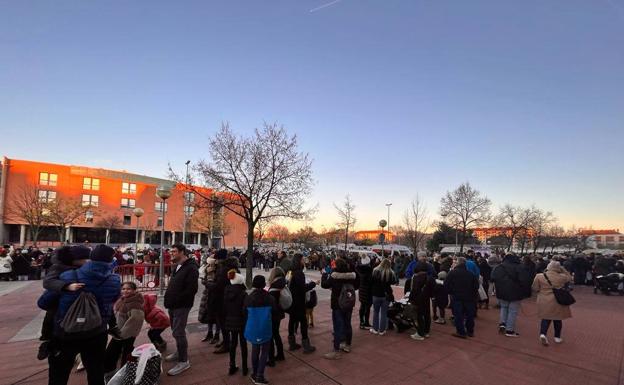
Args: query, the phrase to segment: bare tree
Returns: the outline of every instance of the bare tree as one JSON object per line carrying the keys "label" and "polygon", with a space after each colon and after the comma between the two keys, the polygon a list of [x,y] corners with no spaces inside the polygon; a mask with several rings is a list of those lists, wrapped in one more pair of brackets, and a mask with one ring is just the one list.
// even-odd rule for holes
{"label": "bare tree", "polygon": [[463,252],[463,248],[465,241],[468,228],[481,225],[488,222],[490,215],[490,210],[491,202],[486,196],[482,196],[478,190],[472,188],[468,182],[466,182],[453,191],[447,193],[441,200],[440,215],[449,223],[461,231],[460,252]]}
{"label": "bare tree", "polygon": [[111,230],[121,226],[122,222],[121,218],[114,214],[108,214],[98,219],[95,224],[98,227],[106,229],[106,237],[105,241],[107,244],[110,243],[110,236]]}
{"label": "bare tree", "polygon": [[257,223],[254,235],[255,239],[259,242],[263,242],[262,241],[265,237],[267,233],[267,231],[270,225],[270,220],[261,219],[261,220]]}
{"label": "bare tree", "polygon": [[76,198],[68,198],[60,196],[46,205],[49,213],[48,218],[48,223],[53,226],[54,226],[58,233],[60,242],[63,243],[66,241],[66,229],[71,226],[77,223],[80,219],[85,217],[87,211],[94,209],[90,206],[84,206],[80,200]]}
{"label": "bare tree", "polygon": [[[300,219],[311,214],[312,210],[306,209],[304,205],[312,190],[312,162],[308,154],[299,151],[296,136],[289,136],[284,128],[275,124],[264,124],[263,129],[256,129],[251,137],[237,136],[225,122],[219,131],[209,141],[209,161],[200,161],[193,169],[208,188],[215,190],[216,194],[209,194],[203,189],[195,188],[192,181],[186,185],[187,189],[194,192],[207,203],[219,202],[229,212],[244,219],[247,224],[247,256],[246,282],[249,287],[252,279],[254,232],[258,221],[262,219],[285,218]],[[172,171],[172,176],[177,180],[183,180]]]}
{"label": "bare tree", "polygon": [[412,201],[409,208],[405,211],[403,221],[404,219],[405,230],[404,234],[409,244],[414,250],[414,252],[418,252],[424,244],[424,239],[426,236],[426,232],[430,225],[429,217],[427,211],[427,209],[424,203],[417,194],[416,196]]}
{"label": "bare tree", "polygon": [[533,248],[533,253],[535,254],[541,243],[545,241],[548,235],[549,230],[554,223],[556,223],[556,219],[552,213],[548,211],[544,211],[540,209],[536,209],[533,216],[532,220],[530,224],[531,232],[531,240]]}
{"label": "bare tree", "polygon": [[518,216],[520,225],[520,229],[517,235],[518,242],[520,245],[520,254],[524,254],[525,247],[527,246],[527,242],[531,239],[533,231],[532,224],[538,214],[539,210],[534,206],[529,207],[521,209]]}
{"label": "bare tree", "polygon": [[40,197],[39,192],[35,186],[31,185],[26,185],[18,190],[13,200],[11,205],[7,205],[6,216],[16,221],[22,221],[27,223],[32,242],[36,246],[41,229],[48,223],[48,218],[49,214],[48,205],[49,197]]}
{"label": "bare tree", "polygon": [[267,238],[271,239],[276,243],[282,243],[282,249],[284,248],[284,244],[290,240],[290,233],[289,229],[285,226],[277,224],[271,226],[268,230]]}
{"label": "bare tree", "polygon": [[526,229],[529,224],[530,216],[524,208],[518,206],[514,206],[508,203],[501,207],[500,206],[499,213],[493,218],[493,225],[502,229],[500,236],[504,238],[507,244],[506,247],[508,251],[512,248],[514,242],[521,232]]}
{"label": "bare tree", "polygon": [[349,230],[354,228],[356,222],[355,211],[356,207],[351,200],[350,195],[346,195],[342,206],[339,206],[334,203],[334,207],[338,213],[339,219],[337,223],[336,223],[339,229],[344,229],[345,235],[345,253],[347,250],[347,246],[348,240]]}

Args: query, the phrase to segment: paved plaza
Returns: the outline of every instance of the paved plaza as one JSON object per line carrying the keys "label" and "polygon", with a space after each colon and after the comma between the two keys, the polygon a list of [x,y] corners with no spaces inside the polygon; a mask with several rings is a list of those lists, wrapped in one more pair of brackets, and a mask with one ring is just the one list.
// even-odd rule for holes
{"label": "paved plaza", "polygon": [[[463,340],[452,337],[453,328],[450,324],[444,325],[433,324],[431,338],[423,342],[410,340],[408,333],[399,334],[392,332],[384,336],[375,336],[356,327],[357,314],[353,316],[354,333],[352,351],[336,362],[322,359],[322,354],[330,350],[332,337],[328,290],[318,288],[319,304],[315,310],[315,327],[310,332],[311,339],[318,351],[310,355],[287,352],[286,361],[273,368],[267,368],[266,375],[272,384],[352,384],[511,385],[515,384],[582,385],[611,385],[624,384],[624,297],[596,295],[587,286],[574,290],[578,301],[573,308],[573,318],[564,322],[564,344],[544,347],[538,343],[536,310],[534,300],[525,300],[518,319],[520,338],[508,338],[497,334],[497,309],[479,311],[475,339]],[[0,384],[47,384],[47,362],[36,360],[37,335],[43,314],[34,304],[41,291],[41,281],[0,283],[0,338],[2,357],[0,361]],[[250,380],[239,375],[227,376],[228,355],[213,355],[213,346],[200,342],[204,332],[203,325],[197,323],[197,308],[191,314],[188,328],[192,368],[176,378],[163,375],[161,383],[165,385],[218,384],[249,384]],[[85,374],[72,374],[70,384],[81,385],[86,383]],[[165,335],[172,349],[174,345],[168,330]],[[286,338],[286,322],[282,322],[282,337]],[[146,342],[146,336],[144,331],[139,338],[139,342]],[[308,273],[315,279],[319,273]],[[173,365],[164,363],[164,370]]]}

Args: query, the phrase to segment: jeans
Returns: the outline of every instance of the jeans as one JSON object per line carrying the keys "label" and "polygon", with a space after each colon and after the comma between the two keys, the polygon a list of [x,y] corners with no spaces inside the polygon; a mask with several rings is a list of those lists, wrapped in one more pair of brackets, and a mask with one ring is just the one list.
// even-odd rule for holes
{"label": "jeans", "polygon": [[370,325],[369,320],[370,316],[371,304],[369,303],[364,303],[360,302],[359,314],[360,320],[360,325],[362,326],[366,325]]}
{"label": "jeans", "polygon": [[[247,348],[247,344],[242,331],[233,331],[229,330],[231,331],[226,331],[229,337],[228,338],[230,342],[229,349],[230,367],[235,367],[235,358],[236,354],[237,344],[240,340],[241,349],[241,353],[242,367],[247,369],[247,356],[248,352]],[[263,365],[266,363],[266,356],[265,361]]]}
{"label": "jeans", "polygon": [[105,332],[93,337],[74,341],[60,340],[56,340],[54,345],[60,347],[60,353],[56,356],[50,355],[48,359],[49,365],[49,385],[66,385],[68,380],[77,355],[80,354],[87,373],[87,381],[88,385],[104,385],[104,361],[107,338],[107,333]]}
{"label": "jeans", "polygon": [[340,351],[340,344],[344,341],[347,345],[351,345],[352,341],[352,331],[351,320],[352,310],[345,311],[340,309],[332,309],[333,334],[334,336],[333,342],[333,346],[335,351]]}
{"label": "jeans", "polygon": [[121,363],[119,367],[123,367],[127,361],[128,357],[132,352],[134,348],[135,336],[127,339],[121,340],[111,339],[107,347],[105,352],[104,367],[104,372],[107,373],[117,369],[117,365],[121,357]]}
{"label": "jeans", "polygon": [[269,356],[271,361],[275,361],[276,358],[284,358],[283,345],[282,340],[280,334],[280,326],[281,320],[277,319],[272,321],[272,340],[270,344]]}
{"label": "jeans", "polygon": [[161,336],[162,332],[166,329],[149,329],[147,333],[149,340],[153,343],[162,344],[164,341],[162,337]]}
{"label": "jeans", "polygon": [[188,362],[188,342],[186,336],[186,327],[189,313],[191,309],[189,308],[178,308],[176,309],[169,309],[169,314],[171,322],[172,336],[174,337],[176,344],[179,362]]}
{"label": "jeans", "polygon": [[386,330],[388,322],[387,317],[388,308],[389,304],[385,297],[377,297],[373,297],[373,328],[375,331],[382,332]]}
{"label": "jeans", "polygon": [[269,341],[262,344],[252,344],[252,351],[251,356],[252,360],[253,374],[257,377],[264,377],[264,372],[268,354],[269,352],[269,346],[273,342]]}
{"label": "jeans", "polygon": [[452,310],[454,318],[454,322],[458,335],[474,334],[474,319],[476,311],[476,301],[461,301],[454,298],[451,302]]}
{"label": "jeans", "polygon": [[[562,326],[562,321],[560,320],[553,320],[552,322],[554,325],[554,334],[556,338],[561,338]],[[550,325],[551,321],[551,320],[542,319],[541,321],[540,330],[540,334],[542,334],[546,335]]]}
{"label": "jeans", "polygon": [[500,324],[504,325],[507,331],[515,331],[515,325],[518,312],[520,307],[521,301],[507,301],[498,299],[500,306]]}

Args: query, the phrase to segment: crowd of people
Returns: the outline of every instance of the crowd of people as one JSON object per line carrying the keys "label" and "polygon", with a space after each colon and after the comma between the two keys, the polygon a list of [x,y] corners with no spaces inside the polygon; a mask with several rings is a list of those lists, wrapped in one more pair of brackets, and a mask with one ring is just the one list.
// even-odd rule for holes
{"label": "crowd of people", "polygon": [[[414,329],[411,339],[422,342],[431,336],[431,322],[442,324],[452,321],[457,338],[466,339],[475,337],[475,319],[478,311],[490,308],[492,295],[500,312],[499,332],[506,337],[520,337],[516,321],[521,301],[536,294],[539,323],[539,341],[546,347],[549,343],[548,332],[550,325],[554,325],[554,343],[562,343],[563,320],[571,317],[570,304],[561,303],[556,291],[564,290],[571,284],[591,284],[592,275],[624,271],[624,261],[611,257],[550,255],[520,257],[512,253],[491,255],[476,253],[471,250],[464,254],[441,256],[420,252],[399,270],[392,258],[359,256],[338,252],[328,257],[318,252],[313,260],[301,253],[278,252],[267,259],[258,251],[257,267],[269,270],[268,279],[262,274],[255,274],[251,288],[247,287],[240,271],[242,254],[221,249],[192,252],[177,243],[164,252],[172,265],[162,308],[158,306],[156,294],[139,292],[137,285],[143,282],[135,275],[128,279],[116,273],[120,265],[142,263],[146,256],[156,262],[153,250],[138,251],[136,261],[120,250],[107,246],[64,246],[44,253],[36,249],[0,248],[0,267],[4,267],[3,278],[18,279],[21,274],[30,278],[35,265],[44,266],[39,273],[45,290],[37,303],[46,313],[42,326],[38,359],[49,359],[49,384],[66,384],[77,355],[81,357],[89,384],[104,384],[127,362],[145,322],[150,326],[146,336],[163,354],[169,347],[161,335],[170,326],[175,349],[164,355],[164,360],[174,364],[167,371],[167,375],[175,376],[191,368],[186,330],[190,312],[201,283],[203,287],[197,321],[208,326],[203,341],[214,346],[214,354],[229,354],[228,374],[249,376],[254,384],[267,384],[265,366],[273,367],[285,359],[284,349],[311,354],[316,352],[307,330],[313,326],[318,287],[330,290],[333,344],[323,357],[334,361],[353,349],[352,314],[359,301],[359,328],[377,336],[384,336],[389,328],[396,327],[389,317],[389,307],[400,301]],[[306,268],[321,270],[321,279],[315,281],[306,276]],[[287,346],[282,341],[280,326],[288,315]],[[396,299],[394,288],[404,277],[403,299]],[[90,309],[87,316],[76,309]],[[248,360],[251,343],[251,374]],[[20,270],[20,265],[29,266],[29,270]],[[449,307],[452,315],[447,317]]]}

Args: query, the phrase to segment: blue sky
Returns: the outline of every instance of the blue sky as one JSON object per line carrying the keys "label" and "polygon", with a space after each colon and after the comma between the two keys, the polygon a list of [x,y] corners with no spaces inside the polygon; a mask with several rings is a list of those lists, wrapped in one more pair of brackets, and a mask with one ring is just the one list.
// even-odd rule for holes
{"label": "blue sky", "polygon": [[226,119],[237,132],[248,133],[264,121],[278,121],[299,137],[301,149],[313,156],[316,183],[312,203],[320,205],[315,225],[330,227],[336,220],[332,204],[350,193],[357,207],[359,229],[372,228],[386,213],[384,203],[393,202],[391,223],[399,218],[413,196],[420,194],[435,215],[443,193],[467,180],[498,204],[535,205],[554,212],[563,225],[624,228],[624,183],[622,146],[624,142],[624,0],[365,1],[359,0],[325,1],[55,1],[20,1],[0,2],[0,137],[0,153],[10,157],[120,169],[162,177],[169,163],[178,164],[206,157],[207,139]]}

